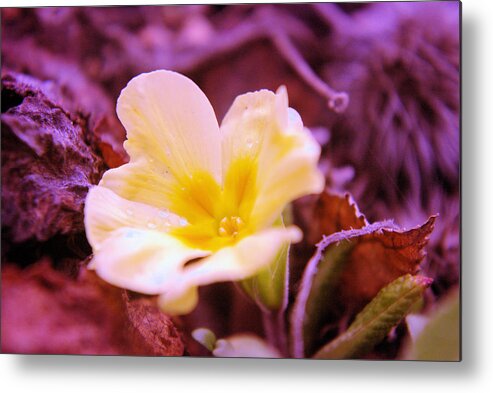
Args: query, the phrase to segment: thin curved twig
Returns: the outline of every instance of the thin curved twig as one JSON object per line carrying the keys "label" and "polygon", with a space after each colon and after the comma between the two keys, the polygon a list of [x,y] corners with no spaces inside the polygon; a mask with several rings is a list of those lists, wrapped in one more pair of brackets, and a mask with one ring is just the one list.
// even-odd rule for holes
{"label": "thin curved twig", "polygon": [[278,30],[273,30],[271,33],[271,37],[274,44],[288,62],[304,81],[318,93],[328,100],[328,108],[337,113],[343,113],[349,104],[349,95],[345,92],[339,92],[333,89],[318,76],[309,65],[291,41],[287,35]]}

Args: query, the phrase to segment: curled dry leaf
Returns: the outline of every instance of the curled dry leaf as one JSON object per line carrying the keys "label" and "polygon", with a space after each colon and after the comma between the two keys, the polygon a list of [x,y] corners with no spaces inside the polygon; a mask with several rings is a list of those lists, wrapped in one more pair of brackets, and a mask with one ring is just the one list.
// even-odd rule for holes
{"label": "curled dry leaf", "polygon": [[44,241],[57,234],[69,234],[83,231],[83,205],[89,186],[97,182],[103,169],[102,160],[96,155],[92,146],[87,141],[87,130],[85,120],[77,115],[70,114],[47,97],[38,86],[31,83],[20,82],[18,76],[12,73],[2,76],[2,226],[8,230],[9,237],[15,242],[21,242],[33,238]]}
{"label": "curled dry leaf", "polygon": [[323,237],[343,230],[358,229],[363,227],[368,224],[364,215],[360,212],[356,203],[351,195],[347,193],[343,195],[327,191],[325,191],[319,195],[306,197],[303,201],[299,201],[297,206],[299,211],[298,216],[306,241],[311,245],[315,245]]}
{"label": "curled dry leaf", "polygon": [[419,266],[425,255],[424,248],[434,227],[436,216],[432,216],[423,225],[407,231],[393,228],[378,230],[357,238],[345,264],[345,267],[340,280],[340,293],[345,304],[354,309],[358,310],[375,296],[381,288],[403,274],[417,274]]}
{"label": "curled dry leaf", "polygon": [[32,265],[27,270],[22,270],[11,264],[3,264],[2,273],[2,351],[8,353],[85,354],[179,356],[183,354],[184,346],[179,334],[170,319],[156,308],[138,301],[128,301],[121,290],[105,283],[92,272],[82,269],[77,280],[73,280],[52,269],[49,261],[45,259]]}
{"label": "curled dry leaf", "polygon": [[115,168],[120,166],[127,162],[128,162],[128,156],[126,152],[123,148],[123,143],[120,139],[120,133],[126,133],[122,130],[122,125],[114,115],[106,115],[99,118],[94,125],[94,136],[95,142],[106,165],[110,168]]}
{"label": "curled dry leaf", "polygon": [[[292,327],[293,349],[296,357],[311,355],[327,338],[327,325],[340,323],[343,316],[349,318],[358,312],[366,304],[385,286],[400,276],[407,274],[416,274],[425,255],[424,248],[434,227],[436,217],[432,216],[422,226],[409,230],[402,230],[389,221],[366,225],[358,229],[346,229],[323,237],[305,270],[292,315]],[[348,206],[333,198],[333,204],[327,206],[326,215],[322,210],[315,221],[324,222],[337,222],[337,216],[341,214],[334,206]],[[353,205],[353,221],[358,219],[357,207]],[[331,229],[330,225],[326,225],[329,234]],[[350,216],[345,219],[351,222]]]}
{"label": "curled dry leaf", "polygon": [[[6,40],[2,47],[2,53],[5,57],[8,75],[9,70],[21,70],[24,74],[16,74],[17,82],[26,82],[39,88],[55,104],[71,114],[82,113],[87,120],[87,126],[91,131],[88,136],[100,151],[106,165],[111,168],[128,161],[128,157],[122,145],[125,138],[125,130],[116,117],[114,99],[97,82],[93,75],[89,75],[85,73],[90,67],[82,67],[74,61],[62,55],[54,53],[38,45],[30,39],[22,38],[14,41]],[[55,32],[48,29],[41,29],[53,36],[49,38],[54,43],[54,36],[60,36],[60,32]],[[28,21],[33,15],[28,12],[23,18]]]}
{"label": "curled dry leaf", "polygon": [[366,218],[359,210],[351,195],[347,193],[344,194],[326,190],[318,195],[311,195],[300,199],[294,202],[293,214],[295,223],[302,229],[304,236],[301,244],[295,244],[292,248],[291,259],[290,263],[291,267],[290,271],[291,281],[294,287],[298,284],[307,262],[307,255],[313,254],[316,245],[323,237],[343,230],[358,229],[363,227],[368,224]]}

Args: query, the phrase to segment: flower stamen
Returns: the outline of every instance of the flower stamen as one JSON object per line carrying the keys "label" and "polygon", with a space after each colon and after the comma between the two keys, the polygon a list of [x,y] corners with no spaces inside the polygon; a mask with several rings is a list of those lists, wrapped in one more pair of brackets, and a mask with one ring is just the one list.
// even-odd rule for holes
{"label": "flower stamen", "polygon": [[236,237],[242,228],[246,227],[244,221],[238,216],[226,216],[228,217],[223,217],[219,223],[218,232],[219,237]]}

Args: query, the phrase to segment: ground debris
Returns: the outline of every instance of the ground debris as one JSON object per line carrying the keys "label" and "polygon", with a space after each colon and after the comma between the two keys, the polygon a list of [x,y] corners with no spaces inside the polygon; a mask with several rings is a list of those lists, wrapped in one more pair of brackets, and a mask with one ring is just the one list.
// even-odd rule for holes
{"label": "ground debris", "polygon": [[92,272],[83,267],[78,278],[73,280],[53,269],[48,259],[44,259],[23,270],[12,264],[4,263],[2,267],[2,353],[125,355],[169,356],[181,356],[185,349],[179,332],[168,317],[149,301],[145,304],[140,300],[130,301],[123,291],[104,282]]}

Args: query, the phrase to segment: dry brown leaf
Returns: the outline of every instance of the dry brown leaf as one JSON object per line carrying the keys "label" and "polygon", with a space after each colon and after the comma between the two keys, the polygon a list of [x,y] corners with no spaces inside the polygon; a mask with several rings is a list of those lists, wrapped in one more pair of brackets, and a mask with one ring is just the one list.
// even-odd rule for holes
{"label": "dry brown leaf", "polygon": [[306,240],[310,245],[314,245],[324,237],[343,230],[358,229],[363,227],[368,224],[363,214],[359,211],[358,207],[350,194],[347,193],[343,195],[338,194],[327,191],[325,191],[318,195],[306,198],[302,207],[301,226],[303,227]]}
{"label": "dry brown leaf", "polygon": [[2,353],[13,353],[140,355],[179,356],[183,354],[184,346],[178,331],[168,317],[149,305],[145,305],[140,301],[128,302],[123,295],[123,291],[100,280],[93,272],[83,269],[77,280],[70,279],[53,269],[47,258],[23,270],[9,263],[2,263]]}
{"label": "dry brown leaf", "polygon": [[331,191],[325,190],[321,194],[308,196],[301,198],[294,202],[292,211],[294,219],[294,223],[302,229],[304,236],[302,242],[294,245],[291,250],[290,271],[290,279],[292,288],[296,287],[302,275],[310,255],[314,252],[316,244],[324,237],[343,230],[357,229],[361,228],[368,224],[365,217],[359,210],[357,205],[349,193],[341,194]]}
{"label": "dry brown leaf", "polygon": [[133,340],[134,354],[162,356],[179,356],[183,354],[184,346],[181,336],[169,317],[162,312],[160,310],[153,301],[147,298],[140,299],[126,302],[127,315],[130,323],[129,335]]}
{"label": "dry brown leaf", "polygon": [[32,238],[44,241],[58,234],[71,234],[83,231],[83,207],[86,194],[90,185],[98,182],[103,169],[103,163],[87,140],[86,120],[75,114],[70,114],[44,94],[41,85],[36,85],[34,78],[27,82],[17,74],[12,73],[2,76],[2,226],[8,230],[8,237],[14,242],[22,242]]}
{"label": "dry brown leaf", "polygon": [[95,143],[99,150],[106,165],[110,168],[118,167],[128,162],[129,158],[127,153],[123,148],[123,139],[122,135],[125,135],[125,131],[122,125],[114,115],[106,115],[95,122],[94,131]]}
{"label": "dry brown leaf", "polygon": [[371,300],[383,287],[402,275],[409,274],[416,274],[425,255],[424,248],[428,242],[430,234],[433,230],[436,216],[432,216],[423,225],[407,231],[385,229],[361,236],[356,242],[348,256],[340,281],[338,294],[339,292],[342,302],[348,307],[358,309]]}
{"label": "dry brown leaf", "polygon": [[406,274],[416,274],[425,255],[424,248],[434,227],[436,216],[432,216],[422,226],[409,230],[401,230],[391,222],[381,222],[367,225],[360,229],[347,230],[335,233],[325,237],[319,242],[315,253],[308,263],[304,273],[292,315],[294,351],[297,357],[312,353],[320,343],[327,341],[325,326],[344,328],[341,318],[345,316],[346,323],[367,304],[384,287],[397,278]]}

